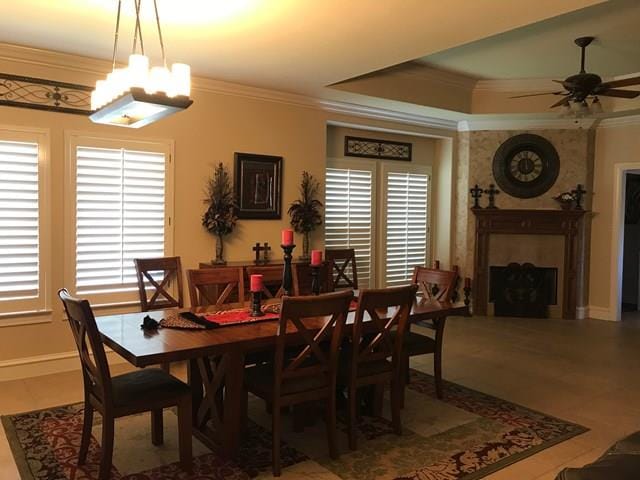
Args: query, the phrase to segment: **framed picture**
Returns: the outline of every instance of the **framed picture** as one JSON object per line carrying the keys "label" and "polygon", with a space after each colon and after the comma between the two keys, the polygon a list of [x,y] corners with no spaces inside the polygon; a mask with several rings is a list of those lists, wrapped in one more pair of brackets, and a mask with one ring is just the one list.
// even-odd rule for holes
{"label": "framed picture", "polygon": [[235,152],[235,192],[238,203],[238,219],[281,219],[282,165],[282,157],[256,154],[241,153]]}

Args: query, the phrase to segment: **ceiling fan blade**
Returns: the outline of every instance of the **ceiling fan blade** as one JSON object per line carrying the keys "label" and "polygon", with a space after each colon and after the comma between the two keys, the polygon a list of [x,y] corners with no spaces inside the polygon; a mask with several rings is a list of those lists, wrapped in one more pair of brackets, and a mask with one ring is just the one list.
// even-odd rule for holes
{"label": "ceiling fan blade", "polygon": [[566,96],[555,103],[548,108],[554,108],[563,105],[568,105],[571,99],[571,97],[572,96],[568,95]]}
{"label": "ceiling fan blade", "polygon": [[566,94],[566,93],[562,91],[558,91],[556,92],[550,92],[531,94],[527,94],[509,97],[510,99],[521,98],[538,96],[551,95],[557,95]]}
{"label": "ceiling fan blade", "polygon": [[631,99],[640,96],[640,91],[621,90],[617,89],[606,89],[602,91],[598,91],[597,96],[605,96],[623,98]]}
{"label": "ceiling fan blade", "polygon": [[622,87],[636,85],[640,85],[640,76],[636,77],[628,78],[624,79],[616,80],[605,82],[601,84],[600,88],[604,89]]}

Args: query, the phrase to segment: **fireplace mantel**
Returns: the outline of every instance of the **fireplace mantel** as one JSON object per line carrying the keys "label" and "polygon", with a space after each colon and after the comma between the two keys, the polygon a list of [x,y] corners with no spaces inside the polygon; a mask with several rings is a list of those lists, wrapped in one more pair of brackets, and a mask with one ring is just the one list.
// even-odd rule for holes
{"label": "fireplace mantel", "polygon": [[578,250],[583,218],[586,212],[582,210],[544,210],[522,209],[471,209],[476,219],[474,274],[474,313],[480,315],[486,315],[488,307],[489,259],[489,247],[491,234],[555,235],[564,236],[564,280],[562,288],[563,307],[562,312],[563,319],[576,319],[577,294],[579,265]]}

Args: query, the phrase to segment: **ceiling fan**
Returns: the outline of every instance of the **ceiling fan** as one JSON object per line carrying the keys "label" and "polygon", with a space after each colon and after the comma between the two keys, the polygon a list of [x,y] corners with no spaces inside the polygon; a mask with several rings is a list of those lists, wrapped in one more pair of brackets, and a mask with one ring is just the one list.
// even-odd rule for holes
{"label": "ceiling fan", "polygon": [[586,47],[591,44],[595,37],[586,36],[575,39],[575,44],[581,48],[581,65],[580,72],[570,76],[564,80],[553,80],[554,82],[559,83],[564,87],[564,90],[560,91],[515,96],[510,98],[519,98],[544,95],[560,95],[564,97],[549,107],[554,108],[559,106],[568,107],[572,104],[587,107],[586,101],[589,97],[593,99],[592,105],[598,104],[601,110],[599,103],[598,96],[605,96],[631,99],[640,96],[640,91],[624,90],[617,88],[635,85],[640,85],[640,76],[629,78],[604,82],[599,75],[585,72],[585,55]]}

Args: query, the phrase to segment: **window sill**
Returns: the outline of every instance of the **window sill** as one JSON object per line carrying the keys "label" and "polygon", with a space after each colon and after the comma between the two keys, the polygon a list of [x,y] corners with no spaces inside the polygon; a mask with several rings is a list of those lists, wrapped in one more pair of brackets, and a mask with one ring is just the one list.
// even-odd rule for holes
{"label": "window sill", "polygon": [[51,323],[53,319],[51,310],[36,310],[32,311],[5,313],[0,314],[0,328],[5,327],[29,325],[45,323]]}

